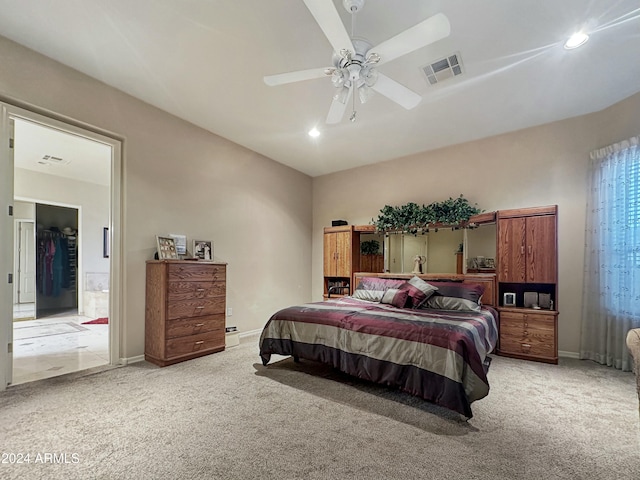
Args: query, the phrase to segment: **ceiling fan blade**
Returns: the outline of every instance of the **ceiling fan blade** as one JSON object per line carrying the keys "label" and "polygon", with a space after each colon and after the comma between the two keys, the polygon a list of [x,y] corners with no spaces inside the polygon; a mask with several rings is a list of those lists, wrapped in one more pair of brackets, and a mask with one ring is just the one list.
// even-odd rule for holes
{"label": "ceiling fan blade", "polygon": [[349,35],[343,24],[335,7],[331,0],[304,0],[305,4],[329,41],[332,46],[334,51],[338,54],[344,49],[353,52],[355,51],[353,44]]}
{"label": "ceiling fan blade", "polygon": [[338,100],[334,98],[331,104],[326,120],[326,124],[334,124],[339,123],[342,119],[349,103],[352,92],[349,88],[349,94],[345,102],[343,103]]}
{"label": "ceiling fan blade", "polygon": [[267,76],[263,78],[264,82],[269,86],[274,86],[286,84],[301,81],[325,77],[326,75],[325,71],[326,67],[318,68],[306,70],[285,73]]}
{"label": "ceiling fan blade", "polygon": [[439,13],[408,29],[370,49],[369,52],[376,52],[380,57],[380,65],[412,52],[416,50],[446,37],[450,34],[450,24],[448,19],[444,14]]}
{"label": "ceiling fan blade", "polygon": [[406,109],[409,110],[417,106],[421,102],[422,98],[421,96],[383,74],[379,73],[376,83],[371,88],[393,101],[397,103]]}

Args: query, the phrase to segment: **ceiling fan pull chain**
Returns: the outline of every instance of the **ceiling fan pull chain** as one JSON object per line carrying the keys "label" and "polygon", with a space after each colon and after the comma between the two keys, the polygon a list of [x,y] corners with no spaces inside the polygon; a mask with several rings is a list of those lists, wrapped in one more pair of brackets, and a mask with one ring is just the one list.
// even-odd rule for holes
{"label": "ceiling fan pull chain", "polygon": [[356,13],[357,12],[353,11],[351,13],[351,38],[353,39],[355,36],[355,21]]}
{"label": "ceiling fan pull chain", "polygon": [[356,95],[355,86],[355,82],[352,82],[352,95],[353,107],[353,111],[350,117],[350,122],[355,122],[356,118],[356,101],[355,97]]}

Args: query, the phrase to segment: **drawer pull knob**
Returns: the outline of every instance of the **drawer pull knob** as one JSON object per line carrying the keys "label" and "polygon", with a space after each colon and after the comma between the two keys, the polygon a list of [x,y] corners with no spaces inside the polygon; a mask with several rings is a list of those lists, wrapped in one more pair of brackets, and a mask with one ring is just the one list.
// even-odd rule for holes
{"label": "drawer pull knob", "polygon": [[198,306],[195,308],[200,309],[206,308],[203,306]]}
{"label": "drawer pull knob", "polygon": [[204,343],[204,341],[199,341],[194,343],[196,344],[194,345],[199,345]]}
{"label": "drawer pull knob", "polygon": [[204,323],[199,323],[194,326],[199,327],[205,326],[204,325]]}
{"label": "drawer pull knob", "polygon": [[205,290],[204,288],[200,288],[195,291],[200,292],[206,291]]}
{"label": "drawer pull knob", "polygon": [[522,346],[523,348],[527,348],[527,349],[531,348],[531,345],[529,344],[524,344],[523,342]]}

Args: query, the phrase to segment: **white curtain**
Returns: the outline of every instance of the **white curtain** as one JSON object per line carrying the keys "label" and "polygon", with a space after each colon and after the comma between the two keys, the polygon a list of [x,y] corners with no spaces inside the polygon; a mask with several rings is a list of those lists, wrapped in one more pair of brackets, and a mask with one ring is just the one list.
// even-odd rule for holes
{"label": "white curtain", "polygon": [[640,137],[634,137],[628,140],[591,152],[588,182],[585,263],[580,358],[593,360],[628,372],[632,366],[625,342],[627,331],[640,325]]}

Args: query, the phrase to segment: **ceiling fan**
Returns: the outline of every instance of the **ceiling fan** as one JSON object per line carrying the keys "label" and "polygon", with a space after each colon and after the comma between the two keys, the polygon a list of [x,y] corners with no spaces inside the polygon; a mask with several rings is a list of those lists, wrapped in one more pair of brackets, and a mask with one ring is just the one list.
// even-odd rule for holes
{"label": "ceiling fan", "polygon": [[343,117],[346,110],[349,98],[353,97],[353,112],[349,120],[355,121],[355,100],[356,90],[361,103],[365,103],[375,90],[408,110],[418,105],[423,97],[376,70],[378,66],[428,45],[448,36],[450,32],[450,23],[444,14],[437,14],[373,47],[367,40],[352,37],[356,13],[362,9],[366,0],[343,0],[344,7],[352,16],[352,36],[348,34],[334,5],[332,0],[304,0],[305,4],[329,41],[333,48],[332,67],[312,69],[267,76],[263,79],[268,86],[276,86],[306,80],[330,76],[333,84],[338,90],[332,101],[326,121],[329,124],[339,123]]}

